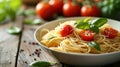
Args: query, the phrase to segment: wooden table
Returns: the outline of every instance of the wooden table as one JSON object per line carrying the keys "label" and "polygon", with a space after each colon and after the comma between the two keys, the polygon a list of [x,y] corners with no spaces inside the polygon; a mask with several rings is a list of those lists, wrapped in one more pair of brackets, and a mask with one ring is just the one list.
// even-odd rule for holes
{"label": "wooden table", "polygon": [[[34,61],[40,60],[41,61],[46,61],[55,62],[59,63],[59,61],[51,55],[48,51],[44,50],[37,44],[36,43],[34,40],[34,34],[33,36],[35,29],[39,26],[41,25],[27,25],[23,24],[23,21],[24,17],[22,16],[18,16],[14,22],[12,21],[8,23],[0,25],[0,67],[29,67],[29,64]],[[11,26],[13,26],[11,25],[21,28],[22,31],[21,32],[19,35],[12,35],[6,32],[7,29]],[[117,62],[109,65],[101,66],[96,66],[99,67],[104,67],[108,66],[115,67],[120,67],[120,62]],[[55,67],[80,67],[78,66],[73,66],[65,64],[63,64],[54,66]],[[35,51],[40,49],[40,53],[39,55],[35,54]]]}

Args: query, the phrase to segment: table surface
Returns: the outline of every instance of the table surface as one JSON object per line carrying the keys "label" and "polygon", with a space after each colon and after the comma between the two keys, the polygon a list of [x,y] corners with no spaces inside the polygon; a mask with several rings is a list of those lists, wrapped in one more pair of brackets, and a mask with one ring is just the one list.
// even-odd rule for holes
{"label": "table surface", "polygon": [[[36,28],[39,28],[37,27],[41,25],[27,25],[23,23],[24,17],[25,16],[18,16],[14,22],[12,21],[8,23],[0,25],[0,67],[29,67],[29,64],[34,61],[40,60],[41,61],[46,61],[60,63],[60,65],[53,66],[56,67],[80,67],[78,66],[73,66],[61,63],[48,52],[49,51],[44,50],[37,44],[36,43],[34,39],[34,32]],[[11,26],[16,26],[20,28],[21,29],[21,33],[18,35],[12,35],[6,32],[6,30]],[[113,63],[109,65],[99,66],[96,67],[104,67],[108,66],[113,67],[120,67],[120,62],[115,62],[117,63]],[[38,49],[40,52],[41,53],[35,53]]]}

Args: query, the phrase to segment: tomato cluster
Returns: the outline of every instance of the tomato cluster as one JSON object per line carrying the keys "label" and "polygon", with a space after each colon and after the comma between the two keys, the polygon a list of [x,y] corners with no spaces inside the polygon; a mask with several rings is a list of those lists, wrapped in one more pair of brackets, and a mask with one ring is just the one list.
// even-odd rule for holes
{"label": "tomato cluster", "polygon": [[[95,4],[90,6],[91,5],[85,5],[81,6],[80,3],[82,3],[81,1],[79,4],[73,3],[73,0],[66,0],[66,3],[65,1],[64,3],[65,0],[48,0],[48,2],[45,2],[43,1],[37,4],[36,8],[36,12],[39,17],[45,20],[50,20],[56,18],[56,16],[62,15],[66,17],[70,17],[83,16],[100,16],[100,14],[101,14],[99,9]],[[77,0],[79,1],[81,0]]]}

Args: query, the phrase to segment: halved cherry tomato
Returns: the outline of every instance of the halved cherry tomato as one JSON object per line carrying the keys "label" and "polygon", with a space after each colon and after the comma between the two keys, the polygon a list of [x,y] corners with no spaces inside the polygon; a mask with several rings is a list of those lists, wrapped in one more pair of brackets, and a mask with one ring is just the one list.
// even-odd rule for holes
{"label": "halved cherry tomato", "polygon": [[66,25],[61,29],[60,33],[62,37],[66,36],[72,33],[74,32],[72,31],[74,31],[72,26],[70,25]]}
{"label": "halved cherry tomato", "polygon": [[64,0],[50,0],[49,3],[51,5],[52,5],[57,15],[58,13],[59,15],[62,14],[63,1]]}
{"label": "halved cherry tomato", "polygon": [[80,14],[79,13],[81,8],[80,5],[74,4],[73,5],[72,0],[68,0],[63,6],[63,12],[64,16],[69,17],[79,16]]}
{"label": "halved cherry tomato", "polygon": [[93,31],[89,30],[82,30],[82,32],[81,30],[79,34],[81,38],[82,39],[86,41],[92,41],[94,39],[95,33]]}
{"label": "halved cherry tomato", "polygon": [[49,20],[53,19],[54,13],[54,8],[49,4],[47,3],[49,2],[41,2],[37,4],[36,7],[36,12],[39,17],[45,20]]}
{"label": "halved cherry tomato", "polygon": [[100,16],[101,13],[99,8],[95,5],[89,6],[91,5],[84,5],[81,9],[80,14],[83,16]]}
{"label": "halved cherry tomato", "polygon": [[111,39],[116,37],[118,35],[118,31],[112,28],[105,28],[103,33],[106,37]]}

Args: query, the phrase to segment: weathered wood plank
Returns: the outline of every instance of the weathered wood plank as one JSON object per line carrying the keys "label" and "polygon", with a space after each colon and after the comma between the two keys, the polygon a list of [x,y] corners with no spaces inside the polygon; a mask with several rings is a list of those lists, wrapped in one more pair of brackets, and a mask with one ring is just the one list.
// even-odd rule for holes
{"label": "weathered wood plank", "polygon": [[15,67],[16,57],[16,55],[18,47],[19,41],[19,36],[21,35],[12,35],[6,32],[7,29],[11,26],[16,26],[22,29],[22,22],[23,18],[24,17],[21,16],[17,17],[18,18],[14,21],[16,22],[11,22],[4,24],[0,25],[0,67]]}
{"label": "weathered wood plank", "polygon": [[[47,52],[48,51],[43,50],[39,47],[41,46],[36,45],[34,39],[34,33],[35,29],[39,26],[26,26],[28,25],[24,26],[24,29],[21,42],[20,47],[19,55],[18,58],[18,62],[17,67],[29,67],[29,64],[32,62],[37,60],[44,61],[56,62],[59,63],[52,55]],[[35,51],[41,49],[40,54],[40,55],[35,54]]]}

